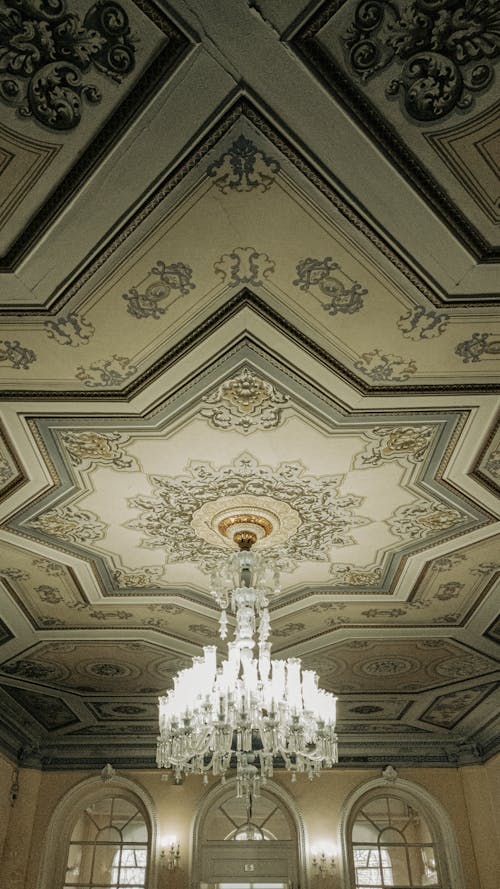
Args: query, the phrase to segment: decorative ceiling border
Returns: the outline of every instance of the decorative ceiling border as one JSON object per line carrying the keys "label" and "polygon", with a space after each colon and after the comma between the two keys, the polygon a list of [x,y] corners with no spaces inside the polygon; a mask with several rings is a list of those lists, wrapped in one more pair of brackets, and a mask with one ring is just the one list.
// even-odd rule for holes
{"label": "decorative ceiling border", "polygon": [[108,150],[117,142],[125,128],[151,97],[155,88],[168,79],[188,52],[192,43],[183,31],[150,0],[134,0],[135,5],[150,19],[167,38],[166,46],[158,53],[129,94],[125,97],[116,110],[106,122],[88,147],[65,175],[39,210],[35,213],[22,233],[0,259],[0,273],[14,273],[22,261],[44,235],[58,213],[69,203],[101,161]]}
{"label": "decorative ceiling border", "polygon": [[500,249],[489,244],[467,218],[449,198],[447,194],[416,156],[403,142],[394,128],[380,116],[373,104],[355,88],[338,65],[315,38],[317,34],[344,2],[344,0],[326,0],[304,21],[303,15],[287,31],[283,38],[302,60],[310,71],[318,77],[347,113],[355,119],[371,137],[375,139],[400,173],[410,180],[413,186],[454,235],[479,262],[487,263],[500,261]]}
{"label": "decorative ceiling border", "polygon": [[245,118],[286,157],[289,163],[315,187],[325,199],[377,249],[436,308],[464,307],[474,309],[498,304],[500,297],[498,293],[468,294],[451,298],[435,280],[409,257],[401,246],[394,245],[388,234],[383,235],[349,203],[332,181],[332,174],[297,138],[288,132],[284,123],[245,87],[234,94],[211,115],[204,128],[196,134],[191,145],[186,147],[181,156],[169,169],[146,199],[140,199],[123,220],[117,221],[103,241],[100,249],[64,280],[45,307],[22,305],[12,307],[0,306],[0,317],[28,317],[54,316],[73,299],[82,288],[149,215],[153,212],[220,142],[240,118]]}
{"label": "decorative ceiling border", "polygon": [[[380,395],[393,397],[403,394],[443,394],[458,393],[497,394],[499,386],[495,383],[445,384],[441,382],[433,384],[417,384],[388,386],[368,383],[356,376],[328,352],[272,308],[262,299],[246,287],[239,292],[233,296],[143,372],[121,389],[63,390],[0,389],[0,399],[10,402],[17,402],[23,399],[40,401],[49,400],[53,402],[71,400],[88,403],[92,401],[109,401],[110,397],[117,401],[127,403],[138,395],[150,384],[214,332],[244,309],[249,308],[291,341],[303,349],[352,387],[360,395]],[[251,338],[243,332],[239,342],[250,342]],[[255,341],[256,345],[264,352],[268,351],[265,344]]]}

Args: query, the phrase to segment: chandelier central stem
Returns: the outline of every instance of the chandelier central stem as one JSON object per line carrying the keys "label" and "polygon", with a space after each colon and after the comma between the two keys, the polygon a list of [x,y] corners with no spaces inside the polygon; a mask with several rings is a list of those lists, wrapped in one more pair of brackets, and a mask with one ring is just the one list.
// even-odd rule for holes
{"label": "chandelier central stem", "polygon": [[[280,591],[277,563],[251,550],[258,537],[252,530],[238,529],[233,538],[239,547],[212,577],[212,594],[221,608],[220,635],[223,640],[227,634],[227,609],[231,610],[236,616],[235,637],[228,644],[228,657],[218,665],[216,646],[204,646],[203,656],[193,658],[193,666],[176,674],[173,689],[159,699],[160,736],[158,740],[157,763],[160,768],[172,768],[178,780],[183,774],[202,773],[206,782],[208,770],[224,780],[228,770],[235,762],[238,796],[258,795],[260,784],[273,775],[273,765],[277,762],[292,772],[293,781],[297,772],[304,772],[311,778],[338,761],[334,695],[319,688],[317,674],[310,670],[302,670],[299,658],[271,661],[269,597]],[[258,657],[254,654],[258,637]]]}

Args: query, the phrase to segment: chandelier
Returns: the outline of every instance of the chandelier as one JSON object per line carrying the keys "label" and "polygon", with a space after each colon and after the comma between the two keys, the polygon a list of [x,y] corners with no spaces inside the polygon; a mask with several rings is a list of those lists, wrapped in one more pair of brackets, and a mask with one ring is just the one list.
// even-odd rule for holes
{"label": "chandelier", "polygon": [[302,669],[300,658],[271,660],[269,598],[279,591],[279,573],[276,560],[251,549],[254,543],[269,532],[269,522],[262,516],[239,514],[221,522],[224,535],[232,536],[240,551],[234,551],[212,576],[212,594],[221,608],[220,637],[227,637],[227,609],[236,614],[235,638],[228,643],[227,658],[218,665],[216,646],[204,646],[202,656],[194,657],[192,666],[180,671],[174,679],[174,687],[159,699],[159,735],[157,749],[158,768],[172,768],[177,781],[189,773],[203,774],[206,784],[209,770],[224,781],[228,770],[235,765],[237,797],[258,796],[260,785],[273,775],[273,766],[277,763],[285,766],[295,780],[296,773],[304,773],[311,779],[338,761],[337,738],[335,733],[336,697],[318,687],[318,676],[314,671]]}

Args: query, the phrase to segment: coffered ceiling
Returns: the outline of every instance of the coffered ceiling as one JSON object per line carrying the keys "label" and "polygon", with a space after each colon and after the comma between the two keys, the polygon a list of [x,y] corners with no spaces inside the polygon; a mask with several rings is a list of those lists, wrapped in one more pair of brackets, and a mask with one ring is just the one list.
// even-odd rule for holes
{"label": "coffered ceiling", "polygon": [[154,766],[157,697],[204,644],[217,642],[218,610],[209,593],[210,573],[227,546],[217,529],[220,516],[236,507],[272,516],[274,532],[259,544],[282,560],[282,590],[271,603],[273,654],[300,656],[338,696],[341,764],[415,762],[442,765],[482,761],[498,749],[499,536],[500,225],[500,51],[497,3],[465,4],[461,0],[315,3],[121,0],[117,3],[0,1],[0,618],[0,742],[20,762],[51,768],[112,764]]}

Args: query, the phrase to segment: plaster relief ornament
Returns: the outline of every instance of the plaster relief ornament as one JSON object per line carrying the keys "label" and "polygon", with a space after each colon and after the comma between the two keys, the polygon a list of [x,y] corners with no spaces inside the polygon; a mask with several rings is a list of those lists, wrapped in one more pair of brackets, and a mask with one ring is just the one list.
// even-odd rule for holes
{"label": "plaster relief ornament", "polygon": [[231,253],[222,255],[214,265],[214,270],[228,286],[237,286],[245,284],[263,285],[265,280],[275,271],[275,262],[264,252],[260,253],[253,247],[235,247]]}
{"label": "plaster relief ornament", "polygon": [[55,320],[51,320],[44,323],[45,330],[49,338],[54,340],[60,345],[74,347],[88,344],[95,332],[94,326],[86,319],[75,312],[70,312],[66,315],[61,315]]}
{"label": "plaster relief ornament", "polygon": [[106,533],[106,524],[100,521],[94,513],[70,505],[51,508],[29,522],[30,527],[41,530],[52,536],[68,542],[83,544],[103,539]]}
{"label": "plaster relief ornament", "polygon": [[[322,308],[331,315],[342,314],[354,314],[362,308],[364,303],[363,298],[368,292],[362,285],[350,278],[337,262],[333,261],[332,257],[328,256],[321,260],[309,257],[300,261],[296,267],[297,277],[292,284],[305,292],[310,292],[311,288],[317,288],[322,295],[327,297],[327,302],[320,300]],[[315,294],[315,289],[311,290]]]}
{"label": "plaster relief ornament", "polygon": [[97,464],[105,466],[109,465],[118,470],[136,470],[138,467],[136,459],[128,454],[124,447],[129,441],[129,437],[117,432],[100,432],[93,430],[87,430],[79,432],[71,430],[60,433],[60,438],[67,452],[72,464],[86,470]]}
{"label": "plaster relief ornament", "polygon": [[249,192],[255,190],[264,192],[271,188],[280,169],[280,164],[278,160],[268,155],[250,140],[241,134],[219,158],[211,163],[207,169],[207,176],[213,179],[215,185],[223,195],[231,191],[240,192]]}
{"label": "plaster relief ornament", "polygon": [[[276,521],[278,532],[283,520],[282,537],[273,533],[270,555],[277,549],[275,541],[281,546],[286,541],[286,556],[290,561],[286,570],[293,570],[295,560],[329,561],[332,546],[350,545],[355,542],[351,532],[354,528],[369,524],[370,520],[355,513],[356,509],[363,503],[363,498],[350,494],[340,494],[343,475],[317,477],[307,473],[306,467],[299,461],[280,463],[276,466],[262,464],[246,451],[229,464],[218,467],[208,461],[189,461],[184,476],[148,476],[153,490],[152,495],[130,498],[127,505],[139,511],[138,517],[126,525],[144,533],[141,546],[153,549],[160,548],[165,552],[166,562],[195,562],[203,572],[210,573],[220,560],[220,548],[224,543],[205,517],[201,522],[196,520],[197,511],[208,510],[222,522],[224,515],[235,511],[235,502],[252,514],[256,504],[263,505],[262,514],[270,516],[266,521]],[[200,527],[206,528],[204,540],[201,534]],[[266,544],[259,542],[259,549]]]}
{"label": "plaster relief ornament", "polygon": [[[156,264],[138,286],[132,286],[127,293],[122,294],[122,298],[126,301],[129,314],[138,319],[151,318],[159,320],[179,297],[187,296],[196,286],[191,280],[193,271],[190,266],[182,262],[177,262],[167,265],[163,260],[157,260]],[[139,291],[139,287],[143,288],[143,292]]]}
{"label": "plaster relief ornament", "polygon": [[385,462],[396,460],[416,464],[423,462],[435,433],[435,428],[428,426],[396,426],[392,427],[377,427],[364,433],[370,440],[364,451],[356,456],[353,464],[356,469],[378,466]]}
{"label": "plaster relief ornament", "polygon": [[487,89],[494,77],[493,60],[500,55],[500,14],[497,0],[362,0],[356,7],[353,21],[344,37],[349,67],[365,81],[392,65],[396,78],[386,82],[386,97],[402,94],[406,114],[418,121],[432,122],[442,119],[456,109],[466,110],[472,105],[473,93]]}
{"label": "plaster relief ornament", "polygon": [[203,417],[215,428],[227,430],[232,429],[247,434],[255,429],[265,430],[275,428],[280,425],[283,408],[289,404],[289,398],[270,383],[257,376],[254,371],[248,368],[244,368],[233,377],[223,382],[218,388],[203,399],[199,414]]}
{"label": "plaster relief ornament", "polygon": [[87,82],[86,75],[92,68],[118,84],[134,69],[136,48],[130,30],[126,11],[116,2],[100,1],[89,8],[83,18],[78,3],[72,3],[73,11],[68,10],[69,4],[63,0],[36,3],[31,0],[5,0],[5,6],[10,7],[9,11],[0,12],[0,98],[17,109],[18,115],[23,118],[33,116],[38,123],[52,130],[63,131],[75,128],[81,120],[84,99],[90,104],[99,104],[102,98],[100,90],[95,84]]}

